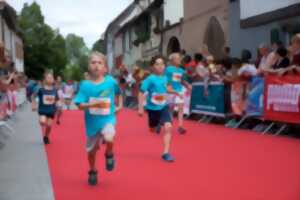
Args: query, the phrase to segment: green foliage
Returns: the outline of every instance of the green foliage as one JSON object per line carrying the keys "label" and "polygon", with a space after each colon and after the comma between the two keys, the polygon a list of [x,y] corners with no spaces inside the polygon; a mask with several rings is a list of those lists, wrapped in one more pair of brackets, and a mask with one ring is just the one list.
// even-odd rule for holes
{"label": "green foliage", "polygon": [[64,80],[72,80],[79,81],[83,79],[83,76],[84,72],[81,68],[80,66],[76,65],[69,65],[64,69],[63,76]]}
{"label": "green foliage", "polygon": [[35,1],[31,5],[25,4],[18,19],[18,22],[22,32],[24,41],[24,49],[25,71],[28,76],[37,79],[41,79],[45,70],[49,69],[53,71],[55,75],[62,75],[64,69],[67,63],[66,46],[64,38],[59,34],[59,31],[52,29],[49,25],[45,24],[43,16],[39,5]]}
{"label": "green foliage", "polygon": [[105,53],[104,48],[104,40],[100,39],[94,43],[92,49],[93,51],[97,51],[103,53]]}

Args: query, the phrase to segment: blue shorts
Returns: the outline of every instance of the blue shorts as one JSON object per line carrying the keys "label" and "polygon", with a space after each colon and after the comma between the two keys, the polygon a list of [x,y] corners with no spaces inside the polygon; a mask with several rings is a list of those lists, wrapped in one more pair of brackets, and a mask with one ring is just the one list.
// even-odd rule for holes
{"label": "blue shorts", "polygon": [[162,110],[147,110],[148,114],[148,124],[150,128],[154,128],[160,125],[164,125],[164,124],[169,122],[170,124],[172,121],[172,119],[171,114],[169,110],[169,106],[165,106]]}

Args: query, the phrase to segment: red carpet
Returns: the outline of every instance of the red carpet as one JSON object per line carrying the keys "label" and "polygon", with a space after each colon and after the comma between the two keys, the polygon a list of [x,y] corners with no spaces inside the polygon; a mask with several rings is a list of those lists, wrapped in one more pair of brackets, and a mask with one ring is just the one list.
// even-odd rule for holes
{"label": "red carpet", "polygon": [[255,133],[244,131],[227,129],[219,126],[198,124],[194,122],[187,122],[188,134],[183,136],[174,133],[173,153],[177,161],[173,164],[164,163],[160,160],[161,146],[162,141],[160,136],[152,134],[147,131],[146,117],[140,118],[133,111],[123,110],[118,117],[118,135],[115,146],[116,150],[117,166],[115,172],[109,173],[104,170],[103,150],[98,155],[98,167],[100,175],[100,185],[91,188],[87,184],[87,176],[88,166],[84,147],[85,141],[83,118],[82,112],[76,111],[64,113],[61,126],[54,126],[51,145],[47,146],[47,152],[54,190],[56,200],[140,200],[197,200],[201,199],[206,200],[300,200],[300,140],[269,136],[261,136]]}

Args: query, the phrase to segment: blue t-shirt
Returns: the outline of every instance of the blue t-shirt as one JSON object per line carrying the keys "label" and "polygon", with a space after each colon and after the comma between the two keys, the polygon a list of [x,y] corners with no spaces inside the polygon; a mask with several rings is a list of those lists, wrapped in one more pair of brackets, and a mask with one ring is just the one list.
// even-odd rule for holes
{"label": "blue t-shirt", "polygon": [[38,100],[39,104],[38,111],[39,113],[48,114],[54,114],[56,111],[56,103],[58,99],[58,95],[57,90],[53,88],[54,89],[49,90],[44,88],[40,88],[37,93]]}
{"label": "blue t-shirt", "polygon": [[162,110],[167,104],[167,96],[166,98],[167,92],[167,77],[164,75],[150,75],[143,81],[140,88],[141,92],[146,93],[147,91],[147,100],[145,108],[148,110]]}
{"label": "blue t-shirt", "polygon": [[165,71],[165,75],[167,76],[168,81],[168,85],[171,85],[173,89],[177,92],[182,92],[183,88],[182,81],[184,77],[185,72],[182,68],[173,66],[168,66]]}
{"label": "blue t-shirt", "polygon": [[88,137],[96,135],[99,132],[108,124],[116,125],[115,108],[115,103],[114,105],[115,95],[120,95],[120,89],[118,84],[116,80],[109,75],[106,75],[101,83],[95,83],[89,80],[82,81],[78,92],[74,100],[74,102],[78,105],[82,103],[98,102],[102,105],[98,108],[91,108],[85,111],[85,117],[86,133]]}

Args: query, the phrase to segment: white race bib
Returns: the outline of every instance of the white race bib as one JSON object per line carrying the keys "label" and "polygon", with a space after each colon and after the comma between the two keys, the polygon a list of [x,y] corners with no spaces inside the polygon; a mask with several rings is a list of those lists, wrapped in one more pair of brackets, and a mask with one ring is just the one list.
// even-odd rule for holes
{"label": "white race bib", "polygon": [[43,95],[43,103],[46,105],[51,105],[55,104],[55,96],[51,95]]}
{"label": "white race bib", "polygon": [[108,97],[100,97],[98,98],[90,98],[89,103],[97,103],[95,102],[99,103],[99,107],[95,108],[90,108],[89,111],[91,115],[110,115],[111,113],[111,99]]}
{"label": "white race bib", "polygon": [[151,102],[156,105],[160,105],[161,107],[161,105],[165,105],[167,101],[166,94],[163,94],[153,93],[151,98]]}
{"label": "white race bib", "polygon": [[182,76],[182,74],[180,73],[173,73],[172,81],[173,80],[175,82],[181,82]]}

